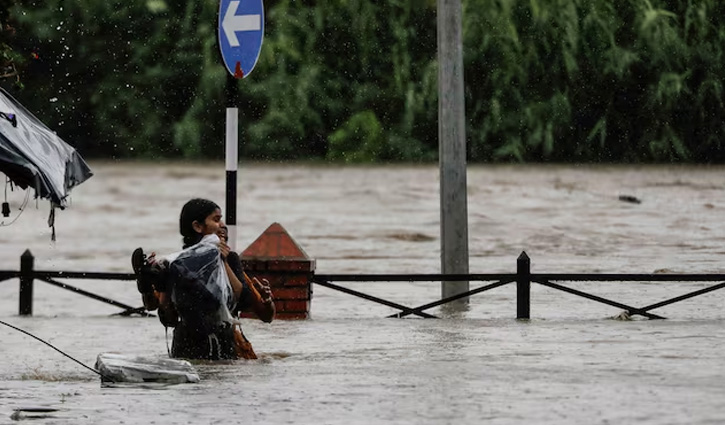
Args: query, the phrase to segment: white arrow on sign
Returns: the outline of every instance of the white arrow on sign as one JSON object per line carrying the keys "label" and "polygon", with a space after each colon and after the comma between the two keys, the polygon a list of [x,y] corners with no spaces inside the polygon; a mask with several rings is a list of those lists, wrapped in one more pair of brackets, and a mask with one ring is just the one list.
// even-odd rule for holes
{"label": "white arrow on sign", "polygon": [[241,46],[235,32],[238,31],[259,31],[261,28],[261,15],[235,15],[240,4],[240,1],[231,1],[222,21],[222,27],[229,42],[230,46],[235,47]]}

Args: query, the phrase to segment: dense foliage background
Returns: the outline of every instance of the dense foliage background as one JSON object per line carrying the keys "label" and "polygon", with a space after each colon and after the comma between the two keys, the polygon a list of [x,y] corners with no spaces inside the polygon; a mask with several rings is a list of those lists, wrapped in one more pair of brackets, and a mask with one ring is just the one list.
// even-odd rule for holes
{"label": "dense foliage background", "polygon": [[[662,161],[723,162],[725,59],[725,1],[704,0],[463,0],[464,63],[469,161]],[[218,0],[0,0],[2,84],[86,157],[159,157],[222,158],[227,78],[216,45]],[[359,162],[374,161],[433,161],[438,153],[437,129],[436,0],[269,0],[265,2],[266,28],[261,57],[253,74],[230,87],[239,94],[241,155],[246,159],[320,159]]]}

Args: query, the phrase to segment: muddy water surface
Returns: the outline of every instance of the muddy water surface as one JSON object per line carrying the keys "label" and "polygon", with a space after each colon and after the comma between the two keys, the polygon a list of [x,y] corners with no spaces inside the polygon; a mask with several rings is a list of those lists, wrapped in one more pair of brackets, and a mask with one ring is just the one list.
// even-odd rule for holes
{"label": "muddy water surface", "polygon": [[[99,378],[41,343],[8,328],[0,326],[0,423],[114,424],[121,423],[410,424],[487,423],[579,424],[583,423],[702,424],[725,422],[725,361],[725,293],[718,291],[658,310],[668,321],[611,320],[622,311],[536,285],[532,287],[532,321],[515,321],[515,289],[509,285],[474,297],[463,313],[432,309],[443,320],[383,319],[395,310],[315,286],[311,320],[265,323],[245,321],[245,329],[262,360],[196,365],[203,382],[160,389],[100,387]],[[725,169],[717,167],[630,167],[474,166],[468,170],[470,272],[478,273],[515,272],[517,255],[526,250],[535,272],[723,273],[725,269]],[[436,273],[440,270],[438,170],[433,166],[338,167],[253,164],[240,167],[237,249],[245,248],[274,221],[282,224],[317,264],[317,273]],[[17,270],[21,253],[30,248],[38,270],[130,272],[130,252],[139,245],[164,253],[179,249],[178,211],[187,198],[201,196],[224,202],[224,164],[90,163],[96,176],[74,190],[71,208],[57,213],[57,241],[51,244],[47,203],[32,203],[12,226],[0,227],[0,270]],[[35,285],[35,316],[18,318],[18,282],[0,282],[0,319],[32,332],[90,366],[101,351],[164,357],[168,348],[163,329],[155,318],[111,316],[116,308],[40,282]],[[646,305],[710,285],[703,283],[612,283],[572,283],[575,288],[634,305]],[[409,306],[424,304],[440,297],[439,283],[355,283],[348,286]],[[133,282],[67,281],[74,285],[134,306],[140,304]],[[10,192],[14,215],[24,193]],[[56,409],[50,412],[19,412],[14,409],[33,407]]]}

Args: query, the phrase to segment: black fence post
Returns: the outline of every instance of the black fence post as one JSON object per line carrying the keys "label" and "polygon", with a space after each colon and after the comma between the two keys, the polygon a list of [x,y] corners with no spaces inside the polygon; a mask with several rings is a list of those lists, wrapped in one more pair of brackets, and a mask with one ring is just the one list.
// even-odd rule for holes
{"label": "black fence post", "polygon": [[517,319],[530,319],[530,259],[526,253],[523,250],[517,260]]}
{"label": "black fence post", "polygon": [[25,315],[32,316],[33,306],[33,286],[34,274],[33,270],[34,266],[34,258],[30,250],[26,250],[21,256],[20,261],[20,284],[19,307],[19,315]]}

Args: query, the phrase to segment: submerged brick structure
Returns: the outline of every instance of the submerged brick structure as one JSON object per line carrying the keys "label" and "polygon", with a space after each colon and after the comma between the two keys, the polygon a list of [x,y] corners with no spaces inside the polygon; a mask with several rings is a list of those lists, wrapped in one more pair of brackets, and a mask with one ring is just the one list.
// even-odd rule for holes
{"label": "submerged brick structure", "polygon": [[[315,269],[315,261],[309,258],[303,250],[280,224],[275,222],[268,227],[260,236],[241,253],[241,257],[244,270],[251,277],[268,279],[273,293],[277,314],[276,319],[305,319],[309,317],[312,294],[312,286],[311,277]],[[241,317],[254,317],[254,313],[244,313]]]}

